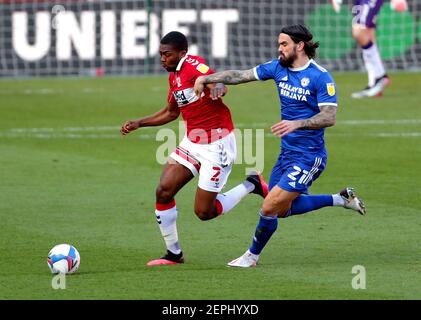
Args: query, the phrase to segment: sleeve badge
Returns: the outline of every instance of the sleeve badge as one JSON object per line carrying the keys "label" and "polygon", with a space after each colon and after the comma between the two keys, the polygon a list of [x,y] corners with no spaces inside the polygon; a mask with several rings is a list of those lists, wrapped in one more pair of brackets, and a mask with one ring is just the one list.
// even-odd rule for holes
{"label": "sleeve badge", "polygon": [[329,95],[330,96],[334,96],[335,94],[335,87],[334,83],[328,83],[326,84],[327,88],[327,92]]}
{"label": "sleeve badge", "polygon": [[201,63],[196,67],[197,70],[203,74],[207,73],[209,69],[210,68],[206,65]]}

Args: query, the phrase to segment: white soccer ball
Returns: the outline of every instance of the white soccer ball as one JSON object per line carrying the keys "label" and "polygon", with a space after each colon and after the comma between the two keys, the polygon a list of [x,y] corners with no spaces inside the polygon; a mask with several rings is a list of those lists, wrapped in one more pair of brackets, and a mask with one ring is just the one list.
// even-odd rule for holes
{"label": "white soccer ball", "polygon": [[76,248],[69,244],[60,244],[53,247],[50,251],[48,255],[48,265],[52,273],[56,274],[58,273],[67,274],[71,274],[77,271],[80,264],[80,255]]}

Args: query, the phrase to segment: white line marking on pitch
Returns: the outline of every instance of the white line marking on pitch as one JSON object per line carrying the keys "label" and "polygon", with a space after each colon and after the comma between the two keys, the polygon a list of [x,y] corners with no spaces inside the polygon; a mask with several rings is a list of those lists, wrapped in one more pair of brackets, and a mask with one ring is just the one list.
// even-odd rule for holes
{"label": "white line marking on pitch", "polygon": [[352,125],[378,125],[395,124],[399,125],[400,124],[421,124],[421,119],[395,119],[393,120],[347,120],[337,121],[337,124]]}
{"label": "white line marking on pitch", "polygon": [[[47,132],[0,132],[0,138],[24,138],[47,139],[119,139],[123,138],[119,133],[111,134],[104,133],[100,134],[91,134],[69,133]],[[386,132],[380,132],[378,133],[357,134],[349,133],[333,133],[328,136],[337,137],[364,136],[369,137],[392,138],[421,138],[421,132],[398,132],[394,133]],[[145,140],[156,140],[156,134],[143,134],[133,133],[132,135],[140,139]],[[271,133],[266,133],[264,137],[279,139]]]}
{"label": "white line marking on pitch", "polygon": [[[75,127],[53,128],[15,128],[8,130],[11,132],[27,133],[48,132],[75,132],[98,131],[117,131],[121,128],[118,126],[92,126],[90,127]],[[398,119],[394,120],[348,120],[338,121],[336,125],[377,125],[400,124],[421,124],[421,119]],[[261,122],[263,123],[238,123],[234,127],[248,129],[261,128],[269,128],[272,124]],[[159,130],[156,128],[147,127],[140,130]]]}
{"label": "white line marking on pitch", "polygon": [[[28,138],[51,139],[57,139],[61,138],[70,139],[111,139],[122,138],[119,132],[120,126],[89,126],[85,127],[41,128],[16,128],[0,131],[0,137],[17,138],[24,137]],[[393,120],[348,120],[338,121],[338,125],[389,125],[393,124],[400,125],[408,125],[421,124],[421,119],[397,119]],[[421,132],[386,132],[362,133],[335,133],[327,132],[327,136],[356,136],[360,135],[374,137],[389,138],[393,137],[408,138],[416,138],[421,137]],[[243,129],[264,129],[268,130],[271,124],[262,122],[260,123],[237,123],[235,127]],[[149,133],[143,134],[134,133],[138,138],[148,140],[155,140],[156,134],[161,128],[155,127],[140,128],[142,132],[148,129]],[[264,135],[267,137],[275,137],[268,132]],[[177,133],[179,128],[171,128]],[[112,134],[106,132],[113,132]]]}
{"label": "white line marking on pitch", "polygon": [[[71,91],[66,91],[62,89],[52,88],[39,88],[37,89],[30,89],[12,90],[14,89],[8,90],[0,90],[0,95],[13,95],[17,94],[34,95],[45,95],[56,94],[69,93],[73,94],[79,90]],[[100,93],[105,92],[105,88],[83,88],[78,91],[87,94],[96,93]]]}

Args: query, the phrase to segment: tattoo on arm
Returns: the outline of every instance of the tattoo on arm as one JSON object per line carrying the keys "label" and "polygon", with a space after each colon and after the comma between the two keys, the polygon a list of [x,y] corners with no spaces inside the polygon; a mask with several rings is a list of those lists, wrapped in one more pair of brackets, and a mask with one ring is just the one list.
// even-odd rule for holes
{"label": "tattoo on arm", "polygon": [[304,120],[302,120],[302,124],[301,129],[319,129],[327,127],[332,126],[335,124],[336,120],[336,115],[337,107],[335,106],[321,106],[320,109],[320,113],[319,113],[312,117],[308,119]]}
{"label": "tattoo on arm", "polygon": [[216,83],[218,82],[226,84],[237,84],[244,83],[257,80],[253,72],[253,68],[249,70],[243,70],[245,71],[237,70],[230,70],[216,73],[206,76],[205,75],[204,82],[205,84],[212,83]]}

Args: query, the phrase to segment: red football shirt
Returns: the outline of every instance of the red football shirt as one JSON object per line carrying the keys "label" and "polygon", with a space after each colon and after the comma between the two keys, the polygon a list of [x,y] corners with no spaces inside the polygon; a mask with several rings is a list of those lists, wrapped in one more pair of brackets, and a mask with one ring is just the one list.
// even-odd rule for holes
{"label": "red football shirt", "polygon": [[169,76],[169,86],[168,103],[177,103],[186,125],[188,139],[195,143],[207,144],[228,135],[234,128],[230,112],[227,106],[223,103],[222,99],[212,100],[209,95],[210,93],[209,89],[205,87],[202,97],[198,98],[195,94],[194,89],[194,84],[197,77],[214,73],[214,71],[207,66],[203,58],[198,56],[186,55],[179,63],[175,72],[171,72]]}

